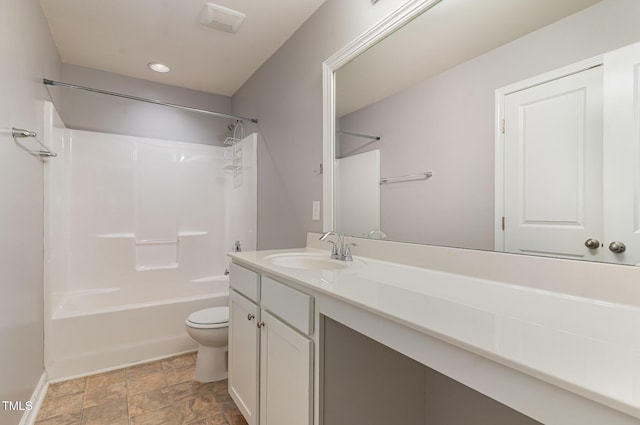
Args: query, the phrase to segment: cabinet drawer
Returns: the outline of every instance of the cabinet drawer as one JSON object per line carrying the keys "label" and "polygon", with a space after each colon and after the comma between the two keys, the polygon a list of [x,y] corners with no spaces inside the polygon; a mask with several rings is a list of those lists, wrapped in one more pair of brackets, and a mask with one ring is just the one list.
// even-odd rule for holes
{"label": "cabinet drawer", "polygon": [[234,263],[232,263],[230,267],[230,287],[255,302],[260,302],[260,274],[240,266]]}
{"label": "cabinet drawer", "polygon": [[287,323],[305,334],[310,335],[313,333],[313,298],[309,295],[292,288],[267,277],[263,277],[261,285],[261,304],[266,310],[270,311]]}

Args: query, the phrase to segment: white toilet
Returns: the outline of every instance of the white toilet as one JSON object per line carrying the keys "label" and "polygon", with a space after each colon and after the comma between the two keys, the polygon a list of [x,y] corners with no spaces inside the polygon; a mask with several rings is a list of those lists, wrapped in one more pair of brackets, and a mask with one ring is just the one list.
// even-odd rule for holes
{"label": "white toilet", "polygon": [[229,316],[229,307],[215,307],[197,311],[189,315],[185,322],[187,332],[199,345],[197,356],[195,374],[195,379],[200,382],[212,382],[222,380],[227,378],[227,355]]}

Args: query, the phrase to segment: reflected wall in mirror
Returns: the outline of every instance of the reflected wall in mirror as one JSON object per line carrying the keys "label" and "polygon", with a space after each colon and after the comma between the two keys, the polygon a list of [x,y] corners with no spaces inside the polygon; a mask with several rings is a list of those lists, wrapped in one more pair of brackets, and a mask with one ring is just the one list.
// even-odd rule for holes
{"label": "reflected wall in mirror", "polygon": [[[326,224],[347,235],[444,246],[503,251],[630,264],[640,264],[640,144],[638,110],[635,101],[640,94],[636,73],[640,66],[640,50],[632,45],[640,40],[640,3],[636,0],[485,0],[413,1],[431,4],[428,9],[391,34],[335,69],[328,82],[335,84],[334,104],[324,110],[335,112],[335,121],[326,126],[325,147],[332,142],[334,181],[328,191],[333,197],[332,222]],[[395,182],[380,184],[386,177],[402,177]],[[429,170],[433,177],[418,178]]]}

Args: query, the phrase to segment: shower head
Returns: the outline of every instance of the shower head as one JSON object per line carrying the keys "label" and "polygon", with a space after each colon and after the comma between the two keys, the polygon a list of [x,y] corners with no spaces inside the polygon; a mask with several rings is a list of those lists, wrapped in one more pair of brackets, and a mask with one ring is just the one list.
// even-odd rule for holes
{"label": "shower head", "polygon": [[227,129],[230,131],[234,131],[238,126],[242,127],[242,121],[240,120],[236,120],[236,121],[231,123],[227,125]]}

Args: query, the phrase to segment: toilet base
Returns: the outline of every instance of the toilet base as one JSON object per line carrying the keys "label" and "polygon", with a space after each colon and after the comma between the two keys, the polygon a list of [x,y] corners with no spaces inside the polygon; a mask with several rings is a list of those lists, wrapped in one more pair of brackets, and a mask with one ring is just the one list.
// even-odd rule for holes
{"label": "toilet base", "polygon": [[195,380],[204,383],[213,382],[227,379],[227,347],[207,347],[200,344],[197,354],[195,373]]}

